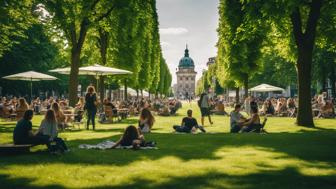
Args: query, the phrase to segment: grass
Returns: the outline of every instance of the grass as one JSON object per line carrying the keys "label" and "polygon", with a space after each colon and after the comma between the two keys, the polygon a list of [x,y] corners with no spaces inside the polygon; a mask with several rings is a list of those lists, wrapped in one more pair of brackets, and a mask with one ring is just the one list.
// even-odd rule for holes
{"label": "grass", "polygon": [[[282,188],[336,188],[336,120],[326,119],[315,120],[316,128],[307,128],[295,126],[293,118],[269,118],[266,128],[271,133],[265,135],[255,134],[229,134],[229,117],[214,116],[214,126],[206,125],[207,134],[172,134],[172,125],[179,124],[186,110],[191,107],[194,111],[195,117],[199,118],[199,111],[195,103],[190,105],[185,103],[176,117],[157,117],[152,134],[145,135],[147,140],[154,140],[158,142],[159,150],[142,150],[136,151],[119,149],[102,151],[78,149],[78,145],[83,143],[94,144],[107,139],[117,140],[121,135],[124,128],[129,124],[135,124],[137,118],[133,117],[122,123],[103,125],[98,125],[98,131],[69,131],[61,133],[61,137],[66,138],[68,146],[73,150],[69,153],[62,156],[52,156],[42,150],[46,148],[42,146],[34,147],[31,154],[16,156],[6,156],[0,157],[0,188],[53,188],[57,189],[68,188],[161,188],[182,188],[186,189],[197,188],[203,189],[220,188],[269,189]],[[10,143],[15,122],[0,122],[0,143]],[[32,122],[36,128],[41,120],[42,116],[35,116]]]}

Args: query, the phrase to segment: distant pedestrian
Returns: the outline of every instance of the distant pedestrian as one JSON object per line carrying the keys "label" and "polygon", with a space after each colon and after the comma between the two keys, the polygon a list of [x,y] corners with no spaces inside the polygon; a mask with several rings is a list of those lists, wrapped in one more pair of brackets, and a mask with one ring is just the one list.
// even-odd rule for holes
{"label": "distant pedestrian", "polygon": [[210,109],[210,101],[209,97],[207,93],[203,92],[200,97],[199,101],[198,102],[199,108],[200,106],[201,116],[202,116],[201,119],[201,123],[204,127],[204,117],[206,117],[207,116],[211,125],[214,123],[211,120],[210,111],[209,107]]}
{"label": "distant pedestrian", "polygon": [[92,121],[93,130],[95,130],[95,118],[97,110],[97,96],[95,90],[96,89],[92,86],[88,86],[87,91],[85,98],[85,105],[84,107],[87,112],[87,131],[89,128],[90,121]]}

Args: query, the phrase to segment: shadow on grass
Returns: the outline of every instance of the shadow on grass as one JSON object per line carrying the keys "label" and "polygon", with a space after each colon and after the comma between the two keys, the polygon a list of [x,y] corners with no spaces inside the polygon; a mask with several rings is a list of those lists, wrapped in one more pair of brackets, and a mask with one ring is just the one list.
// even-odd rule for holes
{"label": "shadow on grass", "polygon": [[68,145],[73,151],[60,157],[56,157],[41,153],[35,154],[34,153],[10,158],[0,157],[0,165],[4,166],[10,164],[23,164],[48,163],[58,163],[60,162],[69,164],[116,165],[126,165],[134,162],[140,159],[146,159],[155,160],[169,156],[173,156],[185,161],[200,159],[216,160],[222,158],[215,154],[220,149],[231,148],[238,149],[241,147],[260,147],[267,151],[284,153],[292,158],[297,158],[305,161],[309,161],[313,162],[318,161],[332,164],[336,163],[335,145],[336,137],[335,133],[322,131],[309,131],[301,133],[275,133],[263,135],[251,133],[252,134],[230,134],[226,133],[216,134],[200,134],[196,135],[188,134],[156,133],[146,134],[146,140],[151,141],[157,141],[159,150],[141,150],[137,151],[120,149],[106,150],[95,150],[79,149],[78,144],[96,144],[108,139],[115,141],[119,139],[121,135],[111,137],[95,139],[83,139],[67,141]]}
{"label": "shadow on grass", "polygon": [[[107,188],[114,189],[128,189],[133,188],[142,189],[154,189],[158,188],[162,189],[175,188],[191,189],[198,188],[224,188],[261,189],[267,189],[271,188],[273,189],[294,188],[299,189],[316,188],[331,189],[336,187],[336,175],[326,176],[319,175],[317,176],[312,176],[304,175],[294,167],[287,167],[277,171],[265,171],[244,175],[231,175],[219,172],[207,172],[203,174],[184,176],[171,176],[163,182],[156,182],[154,177],[154,181],[140,178],[130,180],[126,183],[118,185],[111,184],[109,185],[94,187],[89,187],[86,189],[103,189]],[[35,181],[35,179],[21,178],[11,178],[7,175],[0,174],[0,181],[3,187],[8,188],[39,188],[62,189],[66,187],[59,185],[36,186],[31,184]]]}
{"label": "shadow on grass", "polygon": [[182,188],[186,189],[203,188],[234,188],[253,189],[257,188],[259,189],[294,188],[298,189],[317,188],[331,189],[335,187],[336,183],[336,176],[311,176],[303,175],[294,168],[290,167],[279,171],[264,171],[264,172],[239,176],[224,174],[226,173],[213,172],[209,172],[205,174],[185,177],[173,177],[167,182],[161,183],[157,183],[142,179],[137,179],[129,184],[114,186],[93,187],[90,189],[119,188],[117,189],[142,188],[151,189],[158,188],[162,189],[171,188]]}

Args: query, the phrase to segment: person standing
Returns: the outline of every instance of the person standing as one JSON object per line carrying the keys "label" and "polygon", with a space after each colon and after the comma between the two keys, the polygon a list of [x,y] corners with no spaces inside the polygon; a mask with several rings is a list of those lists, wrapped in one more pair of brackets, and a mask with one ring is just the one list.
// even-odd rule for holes
{"label": "person standing", "polygon": [[91,120],[92,122],[93,130],[95,130],[95,118],[97,110],[97,96],[95,90],[96,89],[92,86],[88,86],[87,91],[85,98],[85,105],[84,107],[87,112],[87,130],[89,130],[89,126]]}
{"label": "person standing", "polygon": [[207,116],[211,125],[214,123],[211,121],[210,110],[209,111],[210,105],[209,106],[210,102],[210,101],[209,97],[207,93],[203,92],[201,95],[198,105],[199,105],[201,112],[201,122],[204,127],[204,117],[206,117]]}

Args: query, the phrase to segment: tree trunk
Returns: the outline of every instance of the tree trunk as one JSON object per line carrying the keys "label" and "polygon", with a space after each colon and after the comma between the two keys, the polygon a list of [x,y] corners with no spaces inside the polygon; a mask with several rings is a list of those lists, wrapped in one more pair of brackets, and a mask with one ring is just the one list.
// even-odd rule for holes
{"label": "tree trunk", "polygon": [[82,21],[80,27],[78,39],[77,37],[76,30],[74,23],[72,26],[74,28],[70,28],[71,38],[70,36],[72,49],[71,52],[71,68],[69,82],[69,105],[74,107],[77,102],[77,99],[78,75],[80,63],[80,58],[81,52],[86,36],[88,29],[89,24],[89,20],[86,16]]}
{"label": "tree trunk", "polygon": [[299,50],[297,65],[298,83],[298,96],[299,98],[298,105],[297,124],[302,126],[313,127],[314,127],[312,112],[311,97],[311,68],[312,58],[311,60],[312,55],[312,51],[306,50]]}
{"label": "tree trunk", "polygon": [[127,79],[125,79],[124,82],[124,100],[127,100]]}
{"label": "tree trunk", "polygon": [[325,73],[326,70],[324,70],[322,74],[321,81],[322,87],[322,91],[326,91],[326,86],[327,82],[325,81],[327,81],[327,77]]}
{"label": "tree trunk", "polygon": [[69,89],[68,87],[69,93],[69,105],[73,107],[74,107],[77,101],[78,96],[77,98],[78,76],[80,60],[80,54],[81,50],[74,48],[73,49],[71,53],[71,68],[69,82]]}
{"label": "tree trunk", "polygon": [[291,20],[294,37],[298,52],[298,57],[296,65],[297,69],[298,81],[298,92],[299,102],[297,118],[297,124],[301,126],[314,127],[311,102],[311,74],[312,60],[313,50],[315,42],[317,24],[319,18],[323,0],[312,0],[309,13],[308,18],[306,25],[305,32],[302,31],[303,28],[301,15],[299,7],[296,7],[293,11],[291,15]]}
{"label": "tree trunk", "polygon": [[[105,66],[107,61],[106,60],[108,44],[108,40],[109,38],[108,34],[104,29],[100,27],[98,30],[99,34],[98,42],[100,49],[100,53],[102,61],[102,65],[104,65]],[[105,84],[104,86],[105,77],[103,76],[102,75],[99,79],[100,87],[99,85],[100,96],[101,100],[103,100],[105,96]]]}
{"label": "tree trunk", "polygon": [[103,101],[105,97],[105,86],[104,79],[105,81],[105,76],[100,76],[99,79],[99,86],[100,100]]}
{"label": "tree trunk", "polygon": [[235,89],[236,93],[235,102],[236,103],[238,104],[240,99],[239,98],[239,87],[238,87],[236,88]]}
{"label": "tree trunk", "polygon": [[330,77],[331,87],[332,97],[335,98],[336,96],[336,85],[335,87],[336,80],[335,69],[335,65],[333,65],[331,70]]}
{"label": "tree trunk", "polygon": [[248,78],[248,74],[247,74],[243,77],[245,77],[244,80],[244,98],[247,98],[248,96],[248,85],[249,83]]}

